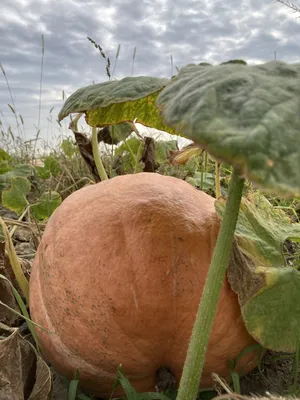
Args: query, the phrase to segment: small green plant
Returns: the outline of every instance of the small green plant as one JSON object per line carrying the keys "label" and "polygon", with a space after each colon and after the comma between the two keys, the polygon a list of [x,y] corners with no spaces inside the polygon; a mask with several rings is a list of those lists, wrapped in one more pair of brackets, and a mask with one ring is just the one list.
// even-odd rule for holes
{"label": "small green plant", "polygon": [[[34,193],[34,184],[38,178],[44,181],[52,177],[56,177],[61,171],[58,160],[52,156],[49,156],[44,159],[44,166],[34,166],[30,164],[20,164],[14,165],[12,157],[2,150],[0,156],[0,166],[2,163],[2,171],[0,171],[0,187],[2,190],[2,203],[6,208],[11,210],[19,215],[30,210],[33,216],[39,220],[43,220],[50,217],[53,212],[61,203],[62,199],[59,193],[54,190],[46,190],[36,196]],[[33,197],[34,201],[28,201],[29,196]]]}

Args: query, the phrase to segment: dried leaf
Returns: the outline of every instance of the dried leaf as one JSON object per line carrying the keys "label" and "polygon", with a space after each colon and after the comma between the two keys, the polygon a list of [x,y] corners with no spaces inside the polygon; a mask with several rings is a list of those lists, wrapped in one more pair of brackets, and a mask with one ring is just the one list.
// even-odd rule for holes
{"label": "dried leaf", "polygon": [[75,138],[77,144],[81,155],[86,163],[96,182],[100,182],[101,180],[94,160],[92,146],[92,141],[83,133],[75,131],[74,126],[75,125],[71,122],[69,127],[73,131]]}
{"label": "dried leaf", "polygon": [[52,383],[52,379],[50,371],[47,365],[39,355],[33,346],[21,336],[18,328],[10,328],[0,322],[0,337],[3,337],[0,341],[0,399],[7,400],[5,399],[16,400],[24,399],[31,400],[49,400],[51,395]]}
{"label": "dried leaf", "polygon": [[[0,301],[1,301],[13,309],[19,312],[19,309],[11,287],[7,281],[0,279]],[[5,244],[0,241],[0,274],[4,275],[9,279],[12,272],[9,262],[8,256],[5,253]],[[0,306],[0,323],[3,323],[9,326],[15,326],[19,320],[19,316],[12,312],[7,309],[7,308]]]}
{"label": "dried leaf", "polygon": [[146,172],[154,172],[158,169],[159,165],[159,164],[155,162],[155,143],[153,138],[149,137],[145,137],[145,144],[142,156],[140,160],[141,161],[145,164],[143,171]]}

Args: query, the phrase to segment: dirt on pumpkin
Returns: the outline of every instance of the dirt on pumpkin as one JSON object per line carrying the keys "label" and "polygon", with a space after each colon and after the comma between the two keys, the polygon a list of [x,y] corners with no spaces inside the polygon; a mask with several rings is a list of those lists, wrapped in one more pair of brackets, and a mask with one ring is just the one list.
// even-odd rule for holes
{"label": "dirt on pumpkin", "polygon": [[[293,360],[292,356],[286,357],[287,355],[270,351],[266,351],[261,361],[260,370],[257,368],[250,373],[240,379],[240,383],[241,395],[251,397],[265,397],[267,392],[272,396],[277,397],[281,396],[288,397],[291,395],[291,388],[293,384],[294,375],[293,370]],[[19,257],[29,260],[32,259],[34,241],[26,228],[21,227],[18,234],[15,236],[14,243]],[[65,380],[60,376],[50,366],[53,386],[50,400],[63,400],[68,398],[67,386]],[[161,370],[157,375],[157,389],[164,389],[174,385],[174,379],[168,370]],[[216,386],[217,392],[203,392],[199,395],[199,399],[203,400],[207,400],[226,392],[217,384]],[[15,215],[1,206],[0,211],[1,216],[8,219],[16,219]],[[20,329],[21,337],[23,332],[26,339],[33,344],[34,342],[30,336],[28,329]],[[31,379],[38,380],[35,369]],[[11,320],[13,326],[16,326],[16,315]],[[20,327],[24,327],[24,322],[19,318],[19,323]],[[299,372],[297,387],[300,383],[300,374]],[[1,395],[0,389],[0,400],[5,400]],[[0,300],[4,301],[5,299],[0,295]],[[32,365],[28,365],[28,369],[32,369]],[[13,308],[15,304],[10,304]],[[0,368],[0,378],[1,376],[1,366]],[[5,311],[1,309],[2,314]],[[8,310],[5,310],[6,315]]]}

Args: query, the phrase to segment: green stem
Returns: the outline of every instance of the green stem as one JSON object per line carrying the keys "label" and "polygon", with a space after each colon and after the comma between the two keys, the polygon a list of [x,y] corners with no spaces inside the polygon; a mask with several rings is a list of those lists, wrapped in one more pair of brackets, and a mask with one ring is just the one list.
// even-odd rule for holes
{"label": "green stem", "polygon": [[216,167],[215,172],[215,187],[216,187],[215,191],[216,195],[216,199],[217,199],[221,196],[220,183],[220,163],[217,161],[216,160],[215,167]]}
{"label": "green stem", "polygon": [[230,256],[237,221],[244,183],[244,179],[240,177],[239,171],[234,169],[232,173],[227,203],[213,255],[202,296],[191,337],[176,400],[195,400],[198,392],[208,343],[218,303],[220,293],[225,277],[226,271]]}
{"label": "green stem", "polygon": [[98,173],[100,177],[101,181],[109,179],[103,165],[102,160],[101,158],[98,144],[97,131],[96,127],[92,127],[92,147],[94,160],[97,168]]}
{"label": "green stem", "polygon": [[141,157],[143,148],[144,141],[141,141],[141,142],[138,149],[135,162],[135,168],[134,173],[137,173],[138,171],[139,165],[139,161]]}

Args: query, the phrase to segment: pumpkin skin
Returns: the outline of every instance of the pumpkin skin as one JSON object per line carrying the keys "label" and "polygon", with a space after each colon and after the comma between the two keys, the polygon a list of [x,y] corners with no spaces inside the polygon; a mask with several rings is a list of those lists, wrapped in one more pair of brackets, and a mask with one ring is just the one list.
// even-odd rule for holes
{"label": "pumpkin skin", "polygon": [[[219,221],[214,206],[214,199],[181,180],[153,173],[120,176],[78,190],[64,200],[48,221],[33,264],[30,282],[30,308],[32,320],[54,333],[36,329],[40,344],[46,359],[51,362],[59,373],[72,378],[76,369],[80,372],[80,386],[104,398],[109,398],[115,381],[117,367],[122,363],[122,370],[138,391],[154,391],[156,371],[161,367],[169,367],[179,382],[189,341],[219,229]],[[215,372],[225,379],[230,380],[229,360],[236,356],[246,347],[256,342],[247,332],[242,319],[237,297],[226,279],[222,288],[206,357],[201,383],[201,387],[208,387],[212,384],[211,373]],[[240,359],[237,370],[247,372],[257,366],[257,354],[252,352]],[[114,393],[118,395],[123,393],[121,389]]]}

